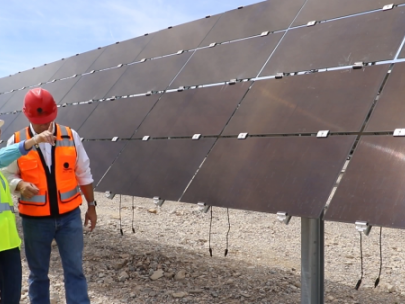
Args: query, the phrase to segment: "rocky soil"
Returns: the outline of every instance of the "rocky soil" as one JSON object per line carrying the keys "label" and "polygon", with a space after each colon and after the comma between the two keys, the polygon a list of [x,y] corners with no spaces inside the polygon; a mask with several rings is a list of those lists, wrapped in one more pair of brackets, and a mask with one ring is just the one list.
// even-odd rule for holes
{"label": "rocky soil", "polygon": [[[97,194],[99,221],[94,232],[85,231],[84,266],[89,285],[89,292],[92,303],[112,304],[117,303],[274,303],[279,304],[300,303],[300,218],[293,218],[288,226],[278,222],[275,215],[229,209],[230,229],[228,243],[228,255],[224,258],[224,252],[227,247],[226,236],[229,228],[227,210],[214,207],[211,234],[212,258],[209,253],[210,213],[201,213],[197,206],[175,202],[167,202],[160,208],[156,208],[151,199],[121,197],[121,225],[120,220],[119,195],[110,201],[101,194]],[[379,247],[379,228],[374,226],[369,236],[363,236],[364,281],[357,292],[354,288],[360,276],[360,248],[359,235],[353,224],[329,223],[325,223],[325,303],[405,303],[404,261],[405,257],[405,231],[383,228],[382,241],[383,266],[380,285],[374,289],[374,281],[378,275],[380,262]],[[51,282],[51,304],[65,303],[61,262],[55,245],[52,252],[50,276]],[[23,291],[21,303],[28,303],[27,284],[28,270],[23,253]],[[134,213],[133,224],[136,233],[132,233],[132,217]]]}

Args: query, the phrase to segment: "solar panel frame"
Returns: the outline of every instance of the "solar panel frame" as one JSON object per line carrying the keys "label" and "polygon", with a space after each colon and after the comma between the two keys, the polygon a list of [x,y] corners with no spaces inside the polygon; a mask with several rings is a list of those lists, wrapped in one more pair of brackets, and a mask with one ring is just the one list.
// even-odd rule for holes
{"label": "solar panel frame", "polygon": [[177,88],[181,86],[190,86],[225,82],[234,79],[246,79],[256,77],[283,35],[283,33],[275,33],[267,36],[254,38],[218,45],[214,47],[206,48],[197,50],[186,65],[173,82],[170,88]]}
{"label": "solar panel frame", "polygon": [[175,26],[150,34],[152,39],[140,53],[137,57],[137,61],[143,58],[150,58],[162,56],[176,53],[182,50],[189,50],[197,48],[219,19],[218,15],[207,18],[197,19],[198,20]]}
{"label": "solar panel frame", "polygon": [[78,75],[86,73],[91,71],[92,69],[90,68],[94,61],[103,53],[104,49],[97,49],[75,55],[65,59],[63,59],[63,64],[57,72],[53,75],[51,80],[56,79],[60,79],[73,76],[74,75]]}
{"label": "solar panel frame", "polygon": [[90,160],[90,165],[92,176],[94,181],[92,186],[96,187],[99,182],[104,175],[122,150],[126,142],[120,141],[83,141],[83,145],[88,156]]}
{"label": "solar panel frame", "polygon": [[319,218],[348,155],[354,143],[356,136],[332,136],[327,138],[305,137],[292,136],[288,137],[249,137],[243,141],[235,138],[219,138],[215,145],[202,166],[190,184],[181,200],[182,202],[195,203],[202,202],[209,206],[213,206],[271,213],[286,212],[290,215],[311,218]]}
{"label": "solar panel frame", "polygon": [[398,7],[391,10],[371,13],[318,24],[314,26],[296,28],[288,31],[259,76],[275,75],[279,73],[288,73],[343,66],[349,66],[357,62],[373,62],[394,59],[404,37],[405,19],[405,7]]}
{"label": "solar panel frame", "polygon": [[316,133],[321,130],[328,130],[332,132],[359,132],[363,125],[384,80],[390,65],[386,64],[357,69],[342,70],[287,77],[280,79],[272,79],[256,81],[243,100],[225,129],[222,135],[236,135],[240,133],[259,134],[289,134]]}
{"label": "solar panel frame", "polygon": [[106,101],[99,103],[92,113],[83,124],[79,130],[82,137],[88,139],[111,139],[115,137],[124,138],[131,138],[135,131],[158,100],[160,95],[155,94],[151,96],[144,96],[120,99],[110,101]]}
{"label": "solar panel frame", "polygon": [[290,25],[305,2],[304,0],[275,0],[271,1],[264,1],[237,9],[231,10],[221,14],[218,21],[199,46],[207,46],[211,43],[217,43],[239,39],[255,36],[267,31],[270,32],[287,29]]}
{"label": "solar panel frame", "polygon": [[120,64],[128,64],[134,62],[139,54],[151,40],[151,35],[146,35],[123,41],[104,47],[103,51],[99,57],[92,64],[88,70],[99,70],[118,66]]}
{"label": "solar panel frame", "polygon": [[[351,15],[370,11],[382,9],[387,4],[387,1],[381,0],[362,0],[358,1],[344,0],[308,0],[299,14],[292,25],[293,27],[306,24],[310,21],[316,20],[319,21],[328,20],[332,19]],[[395,4],[405,3],[403,0],[398,0]]]}
{"label": "solar panel frame", "polygon": [[153,137],[191,137],[195,134],[200,134],[207,136],[219,135],[223,129],[250,86],[252,82],[244,82],[233,85],[227,85],[193,89],[179,92],[168,93],[164,93],[151,112],[142,123],[132,138],[141,138],[147,135]]}
{"label": "solar panel frame", "polygon": [[401,137],[395,137],[388,135],[372,135],[368,136],[362,136],[343,176],[325,214],[324,219],[330,221],[353,223],[357,221],[363,221],[372,226],[376,226],[405,229],[405,221],[403,215],[405,211],[405,206],[403,203],[405,199],[405,190],[403,186],[404,177],[402,172],[405,168],[404,158],[405,152],[405,138]]}
{"label": "solar panel frame", "polygon": [[131,65],[128,66],[126,71],[113,87],[108,91],[107,96],[121,96],[145,93],[149,91],[159,91],[167,89],[167,88],[186,63],[192,54],[192,52],[186,52],[178,55],[169,56],[157,59],[149,60]]}
{"label": "solar panel frame", "polygon": [[59,103],[59,104],[68,103],[83,102],[85,101],[102,99],[111,96],[107,94],[110,89],[118,80],[125,72],[128,67],[124,66],[122,67],[113,69],[105,70],[82,76],[79,79]]}
{"label": "solar panel frame", "polygon": [[405,81],[405,63],[396,63],[393,67],[370,117],[366,126],[365,131],[370,132],[391,132],[398,128],[405,128],[405,119],[402,114],[405,110],[405,106],[403,102],[403,97],[405,93],[404,83]]}
{"label": "solar panel frame", "polygon": [[135,140],[129,141],[116,161],[97,187],[96,191],[110,191],[113,193],[126,195],[152,198],[157,196],[165,200],[178,200],[216,140],[212,138],[204,138],[199,140],[183,139],[159,140],[151,140],[147,141]]}

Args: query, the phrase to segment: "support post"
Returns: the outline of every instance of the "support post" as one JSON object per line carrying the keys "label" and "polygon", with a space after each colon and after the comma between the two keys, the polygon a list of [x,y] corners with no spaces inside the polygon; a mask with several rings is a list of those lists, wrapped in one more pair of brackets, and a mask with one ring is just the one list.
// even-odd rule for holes
{"label": "support post", "polygon": [[324,304],[324,221],[320,219],[315,219],[301,218],[301,304]]}

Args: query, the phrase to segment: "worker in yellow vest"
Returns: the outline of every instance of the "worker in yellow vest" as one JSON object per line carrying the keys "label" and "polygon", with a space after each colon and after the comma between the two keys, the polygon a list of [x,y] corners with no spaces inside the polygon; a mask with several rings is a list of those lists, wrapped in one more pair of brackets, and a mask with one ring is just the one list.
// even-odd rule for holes
{"label": "worker in yellow vest", "polygon": [[[18,235],[12,199],[8,182],[0,171],[0,304],[19,304],[21,295],[22,270],[21,265],[20,248],[21,240]],[[54,143],[55,139],[52,133],[47,130],[38,135],[36,141],[32,138],[0,149],[0,167],[5,167],[20,157],[27,154],[37,142],[41,142]],[[0,128],[4,124],[4,120],[0,120]]]}

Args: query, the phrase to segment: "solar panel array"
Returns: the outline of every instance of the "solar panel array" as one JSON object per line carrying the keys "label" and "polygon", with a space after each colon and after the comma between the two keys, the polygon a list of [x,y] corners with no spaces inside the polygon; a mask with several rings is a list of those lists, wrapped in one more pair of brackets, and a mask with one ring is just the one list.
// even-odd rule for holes
{"label": "solar panel array", "polygon": [[[28,123],[21,111],[24,94],[31,87],[42,86],[53,94],[59,105],[57,122],[68,125],[77,130],[90,157],[96,190],[135,196],[150,197],[194,203],[203,202],[209,205],[274,213],[282,211],[295,216],[319,219],[326,209],[325,220],[346,222],[365,221],[372,225],[405,228],[405,222],[400,216],[405,196],[401,169],[404,165],[405,141],[405,131],[396,129],[405,128],[404,104],[405,50],[403,46],[405,34],[405,1],[398,1],[392,8],[377,0],[302,0],[274,0],[262,2],[166,29],[94,50],[0,79],[0,118],[6,121],[3,131],[3,140]],[[349,164],[328,207],[327,201],[348,158]],[[325,131],[326,136],[317,137],[318,131]]]}

